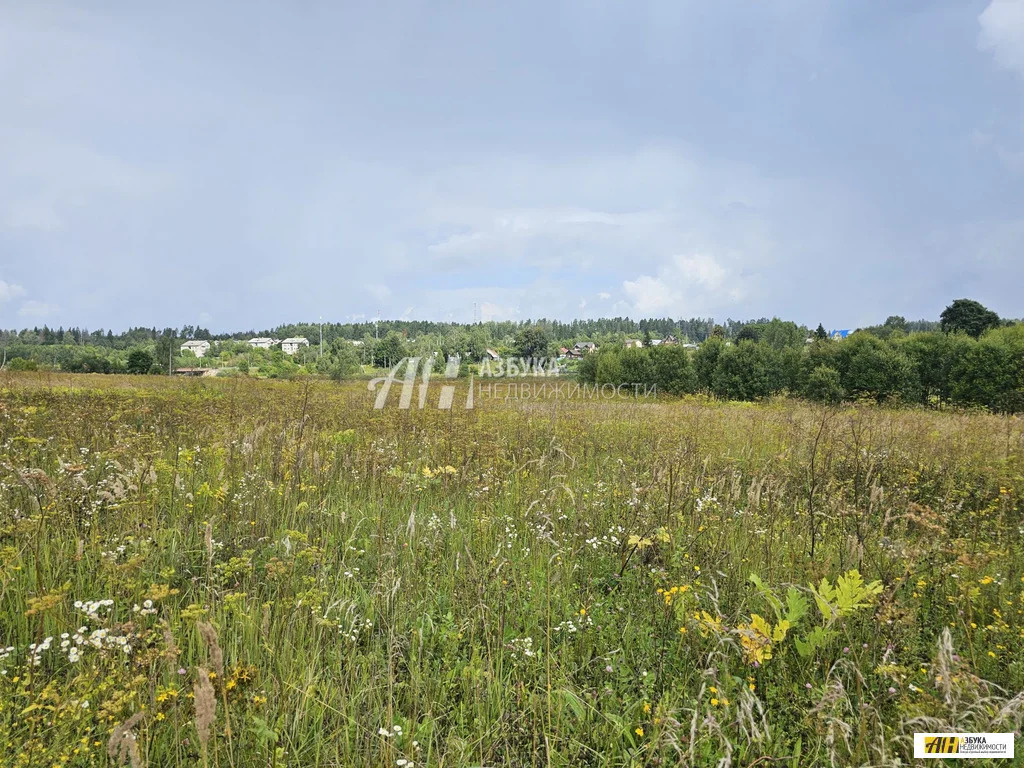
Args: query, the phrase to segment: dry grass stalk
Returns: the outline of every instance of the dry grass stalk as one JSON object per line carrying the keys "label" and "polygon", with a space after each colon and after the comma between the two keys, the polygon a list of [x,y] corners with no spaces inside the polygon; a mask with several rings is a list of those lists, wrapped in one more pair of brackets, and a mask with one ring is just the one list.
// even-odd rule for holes
{"label": "dry grass stalk", "polygon": [[143,718],[142,712],[137,712],[133,716],[123,723],[115,726],[108,741],[107,748],[108,757],[120,765],[130,764],[131,768],[142,768],[144,764],[140,752],[136,736],[132,730]]}
{"label": "dry grass stalk", "polygon": [[210,673],[205,668],[199,667],[197,671],[197,676],[193,691],[196,717],[196,727],[204,764],[207,762],[208,748],[212,727],[216,718],[216,698],[214,689],[210,681]]}

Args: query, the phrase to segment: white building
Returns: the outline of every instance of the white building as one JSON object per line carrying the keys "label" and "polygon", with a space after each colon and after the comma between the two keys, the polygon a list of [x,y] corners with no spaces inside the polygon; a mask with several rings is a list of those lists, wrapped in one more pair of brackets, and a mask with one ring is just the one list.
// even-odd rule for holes
{"label": "white building", "polygon": [[209,350],[211,346],[210,342],[205,340],[189,340],[182,344],[180,350],[182,352],[190,351],[198,358],[202,358]]}
{"label": "white building", "polygon": [[285,354],[294,355],[301,347],[308,346],[309,344],[308,340],[304,337],[293,337],[284,339],[281,343],[282,350]]}
{"label": "white building", "polygon": [[259,337],[250,339],[248,343],[251,347],[263,349],[269,349],[276,344],[274,339],[267,337]]}

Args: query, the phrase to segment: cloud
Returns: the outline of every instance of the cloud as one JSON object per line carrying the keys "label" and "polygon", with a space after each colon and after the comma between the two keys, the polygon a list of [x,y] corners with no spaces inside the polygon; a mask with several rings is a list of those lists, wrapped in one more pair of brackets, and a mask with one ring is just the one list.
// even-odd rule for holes
{"label": "cloud", "polygon": [[6,281],[0,280],[0,303],[4,303],[23,296],[25,292],[24,288],[18,284],[8,283]]}
{"label": "cloud", "polygon": [[721,307],[739,302],[745,293],[741,279],[713,257],[705,254],[676,255],[659,269],[656,276],[642,275],[633,280],[625,280],[622,285],[630,312],[639,315],[667,314],[680,317],[708,314]]}
{"label": "cloud", "polygon": [[979,35],[978,44],[980,49],[991,52],[998,65],[1024,76],[1024,0],[993,0],[979,16],[978,21],[981,28]]}
{"label": "cloud", "polygon": [[602,291],[597,294],[599,299],[603,300],[607,300],[611,298],[611,294],[607,292]]}
{"label": "cloud", "polygon": [[35,319],[43,319],[55,313],[59,308],[57,305],[36,300],[28,300],[23,303],[19,309],[18,313],[20,317]]}
{"label": "cloud", "polygon": [[386,285],[377,283],[365,285],[366,290],[369,295],[378,301],[386,301],[392,294],[391,289]]}
{"label": "cloud", "polygon": [[480,314],[482,322],[513,318],[518,318],[520,314],[519,308],[511,305],[501,305],[491,302],[483,302],[480,306]]}

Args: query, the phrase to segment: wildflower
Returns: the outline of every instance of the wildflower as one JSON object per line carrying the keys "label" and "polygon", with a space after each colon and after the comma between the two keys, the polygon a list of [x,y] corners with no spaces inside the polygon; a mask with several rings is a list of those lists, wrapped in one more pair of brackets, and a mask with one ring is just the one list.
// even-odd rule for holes
{"label": "wildflower", "polygon": [[643,712],[648,715],[651,711],[651,706],[648,702],[644,702],[643,705]]}
{"label": "wildflower", "polygon": [[642,737],[644,736],[644,729],[641,727],[637,727],[634,732],[635,732],[637,736]]}
{"label": "wildflower", "polygon": [[718,707],[720,702],[717,698],[713,698],[710,700],[711,706],[716,707]]}

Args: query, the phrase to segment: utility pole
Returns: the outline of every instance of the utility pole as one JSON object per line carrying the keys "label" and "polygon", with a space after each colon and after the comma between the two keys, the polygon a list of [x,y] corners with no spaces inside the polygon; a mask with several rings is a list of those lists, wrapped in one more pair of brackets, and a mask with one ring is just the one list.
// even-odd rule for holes
{"label": "utility pole", "polygon": [[320,359],[323,355],[323,331],[322,314],[319,319],[320,331]]}

